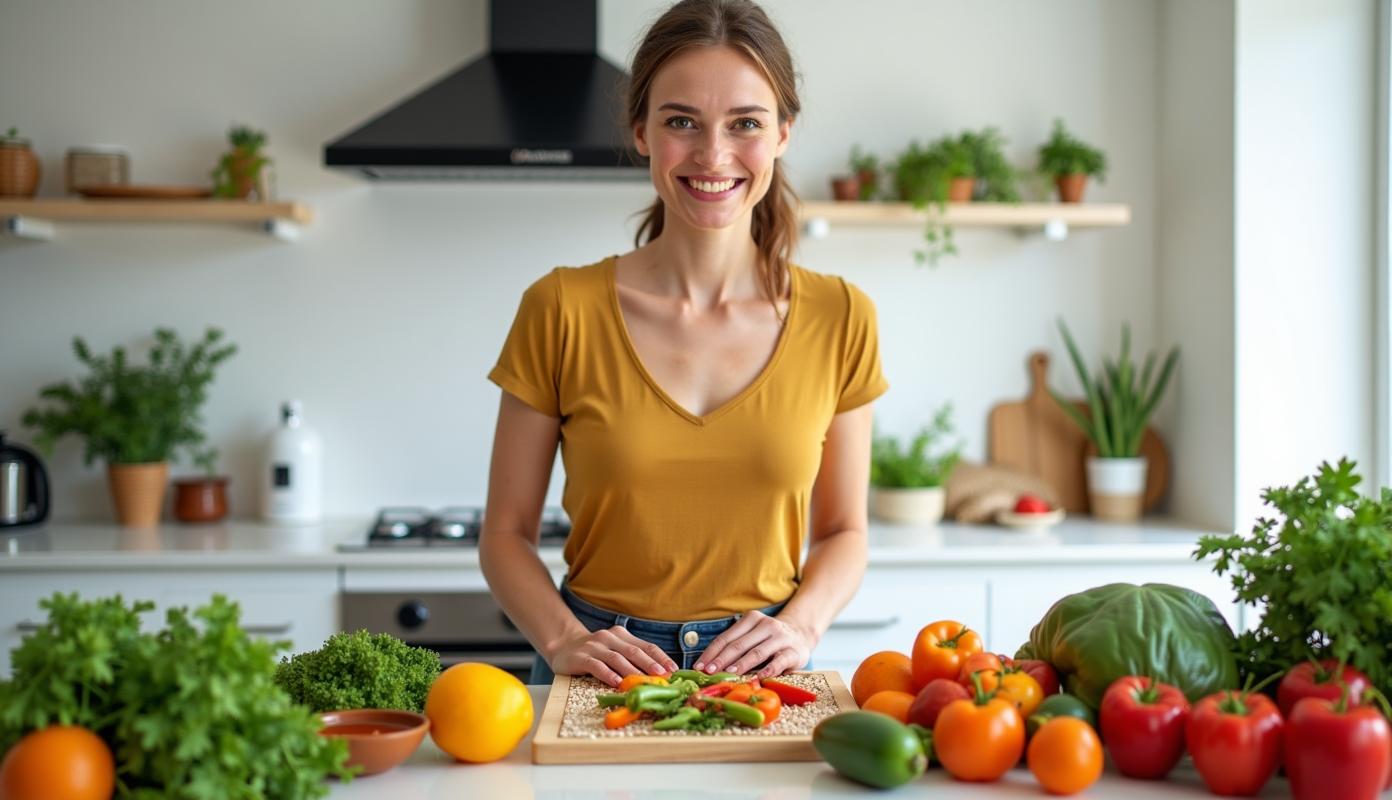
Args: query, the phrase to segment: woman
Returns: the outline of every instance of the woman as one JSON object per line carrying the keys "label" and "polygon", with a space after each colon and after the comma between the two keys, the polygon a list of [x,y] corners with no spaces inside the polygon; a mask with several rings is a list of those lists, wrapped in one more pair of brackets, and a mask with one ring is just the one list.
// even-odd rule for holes
{"label": "woman", "polygon": [[[873,305],[845,281],[789,264],[796,237],[796,201],[779,165],[800,107],[790,52],[761,9],[748,0],[683,0],[654,23],[635,54],[626,106],[636,148],[648,160],[657,198],[639,229],[635,250],[586,267],[556,269],[528,288],[491,379],[502,388],[480,554],[484,575],[502,608],[540,652],[531,683],[549,683],[554,673],[589,674],[614,686],[631,673],[664,674],[679,668],[774,675],[805,666],[819,638],[858,588],[866,563],[866,499],[872,400],[888,389],[880,370]],[[536,552],[539,517],[558,442],[567,474],[563,503],[574,525],[565,547],[568,575],[558,593]],[[807,531],[807,561],[798,569]]]}

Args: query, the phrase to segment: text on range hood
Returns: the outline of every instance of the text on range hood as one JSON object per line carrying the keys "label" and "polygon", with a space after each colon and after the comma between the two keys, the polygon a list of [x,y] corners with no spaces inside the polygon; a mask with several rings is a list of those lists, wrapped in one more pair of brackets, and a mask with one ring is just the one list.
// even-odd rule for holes
{"label": "text on range hood", "polygon": [[597,0],[490,0],[490,51],[325,146],[324,164],[376,179],[578,178],[639,180],[647,178],[647,169],[629,146],[621,122],[624,72],[597,54]]}

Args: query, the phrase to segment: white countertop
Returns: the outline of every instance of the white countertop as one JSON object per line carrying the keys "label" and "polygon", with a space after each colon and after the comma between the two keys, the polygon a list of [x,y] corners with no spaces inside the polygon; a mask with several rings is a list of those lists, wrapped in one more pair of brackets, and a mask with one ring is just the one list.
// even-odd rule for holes
{"label": "white countertop", "polygon": [[[1047,796],[1026,768],[1015,768],[996,784],[957,784],[939,768],[931,769],[925,776],[885,794],[840,777],[825,762],[729,763],[643,765],[534,765],[530,763],[530,732],[508,758],[492,764],[476,765],[454,762],[428,739],[407,763],[389,772],[332,787],[331,800],[386,798],[393,800],[436,800],[442,798],[504,798],[511,800],[667,800],[702,797],[723,800],[801,800],[805,798],[857,797],[930,798],[949,800],[969,798],[1019,797],[1040,798]],[[1110,771],[1080,797],[1137,800],[1211,796],[1189,764],[1182,764],[1166,781],[1158,782],[1130,780]],[[1290,797],[1287,782],[1274,778],[1259,796],[1263,798]],[[530,686],[538,720],[548,687]]]}
{"label": "white countertop", "polygon": [[[425,547],[343,551],[340,546],[361,545],[371,523],[363,517],[294,528],[253,521],[230,521],[208,525],[164,524],[154,528],[125,528],[109,523],[53,522],[43,526],[0,535],[0,570],[213,568],[298,569],[310,567],[403,568],[477,568],[479,556],[475,547]],[[948,522],[936,527],[898,526],[871,522],[869,560],[876,566],[932,564],[984,565],[1133,562],[1139,559],[1161,563],[1189,563],[1198,537],[1211,531],[1160,517],[1134,525],[1109,524],[1077,516],[1045,532],[1023,533],[992,525],[967,525]],[[564,568],[560,547],[543,547],[540,555],[549,568]]]}

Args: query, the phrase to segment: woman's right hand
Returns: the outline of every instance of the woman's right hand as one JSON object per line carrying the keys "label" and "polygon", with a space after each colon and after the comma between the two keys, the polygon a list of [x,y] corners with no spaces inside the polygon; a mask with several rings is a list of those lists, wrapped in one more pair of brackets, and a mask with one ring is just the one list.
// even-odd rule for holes
{"label": "woman's right hand", "polygon": [[676,670],[678,666],[656,645],[639,639],[620,625],[593,632],[583,632],[563,641],[552,653],[549,664],[555,674],[581,675],[588,674],[614,687],[618,686],[623,677],[635,674],[666,675]]}

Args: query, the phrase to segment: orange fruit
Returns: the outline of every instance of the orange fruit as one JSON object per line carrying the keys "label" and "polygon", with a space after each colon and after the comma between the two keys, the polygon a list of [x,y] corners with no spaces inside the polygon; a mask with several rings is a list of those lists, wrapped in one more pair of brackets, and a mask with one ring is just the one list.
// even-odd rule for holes
{"label": "orange fruit", "polygon": [[853,676],[851,684],[852,694],[857,704],[862,706],[871,695],[887,690],[891,690],[914,693],[912,662],[908,655],[894,651],[880,651],[866,658],[859,666]]}
{"label": "orange fruit", "polygon": [[895,690],[884,690],[871,695],[861,706],[861,710],[878,712],[889,716],[903,723],[908,723],[908,712],[914,701],[915,695],[906,692]]}
{"label": "orange fruit", "polygon": [[7,752],[0,766],[0,798],[7,800],[109,800],[114,789],[115,777],[114,761],[110,750],[104,741],[88,729],[76,726],[52,726],[24,736]]}
{"label": "orange fruit", "polygon": [[425,714],[431,722],[430,735],[438,747],[458,760],[479,763],[495,761],[507,756],[531,728],[534,712],[530,695],[525,685],[514,676],[494,666],[482,663],[466,662],[451,667],[439,675],[429,690],[425,705]]}
{"label": "orange fruit", "polygon": [[1071,795],[1082,791],[1097,781],[1103,769],[1103,748],[1093,728],[1081,719],[1060,716],[1052,719],[1041,726],[1030,741],[1027,751],[1027,761],[1029,768],[1046,791],[1052,794]]}

